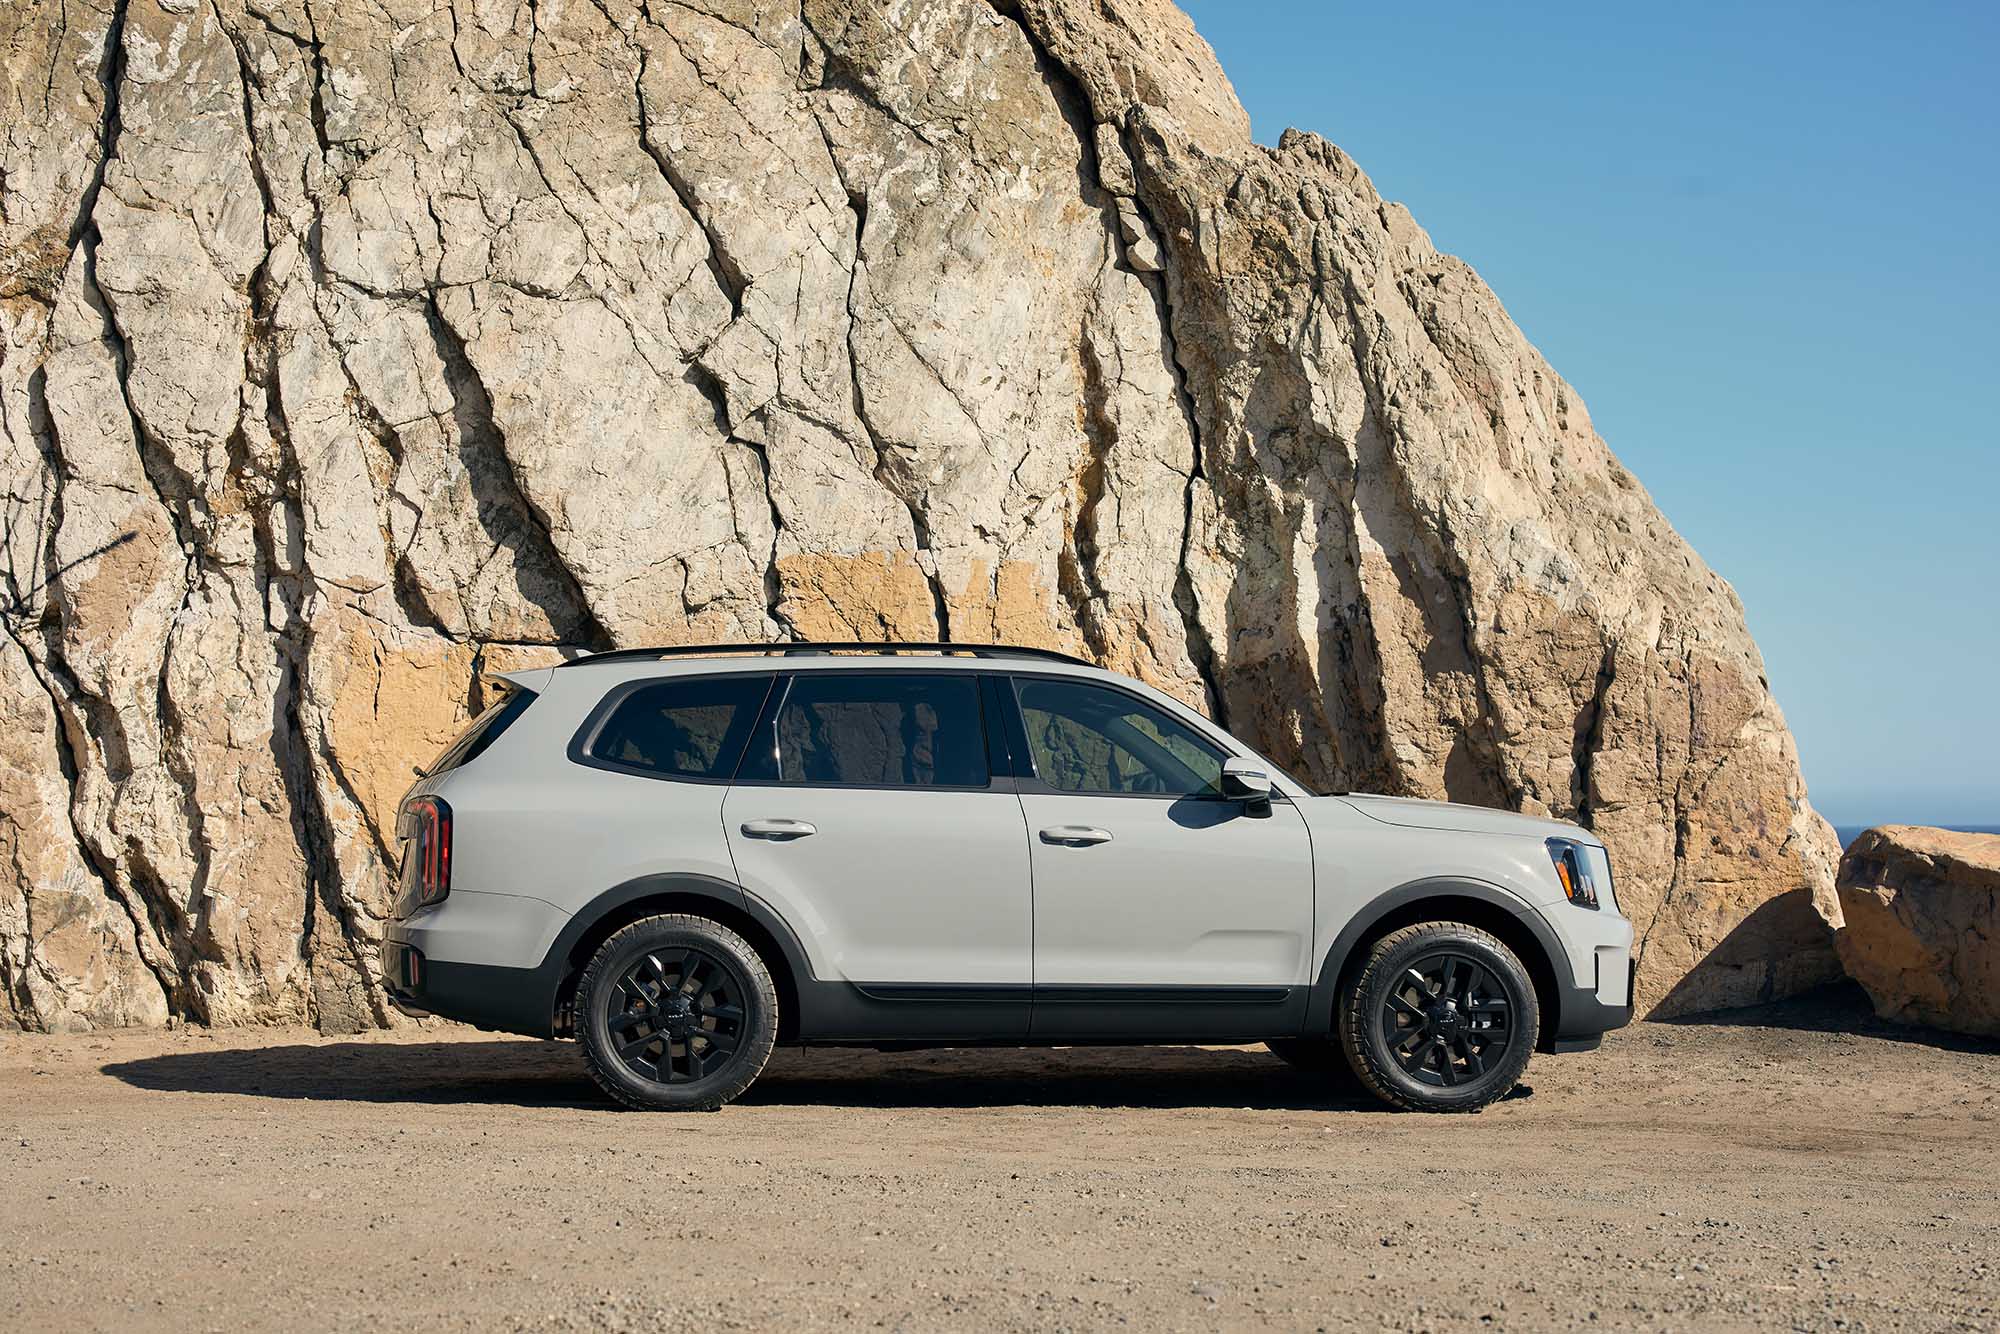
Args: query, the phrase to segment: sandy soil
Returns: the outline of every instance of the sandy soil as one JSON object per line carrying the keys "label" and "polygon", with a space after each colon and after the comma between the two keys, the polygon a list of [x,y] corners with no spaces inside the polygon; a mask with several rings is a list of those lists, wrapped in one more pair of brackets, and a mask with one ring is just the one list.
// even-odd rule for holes
{"label": "sandy soil", "polygon": [[799,1326],[922,1328],[1710,1328],[1991,1329],[2000,1324],[2000,1046],[1884,1030],[1845,992],[1705,1024],[1637,1025],[1589,1056],[1535,1059],[1527,1090],[1473,1118],[1398,1115],[1314,1085],[1258,1049],[782,1054],[745,1102],[713,1115],[671,1117],[616,1111],[581,1077],[573,1048],[443,1029],[338,1041],[300,1032],[118,1033],[67,1038],[0,1036],[0,1326],[25,1329]]}

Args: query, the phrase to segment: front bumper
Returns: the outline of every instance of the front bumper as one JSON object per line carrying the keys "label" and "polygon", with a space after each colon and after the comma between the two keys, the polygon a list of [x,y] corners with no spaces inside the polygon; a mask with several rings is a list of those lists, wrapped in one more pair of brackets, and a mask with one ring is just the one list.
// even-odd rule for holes
{"label": "front bumper", "polygon": [[[1599,956],[1599,976],[1595,987],[1562,987],[1554,1032],[1544,1038],[1543,1049],[1554,1054],[1593,1050],[1600,1046],[1603,1033],[1630,1025],[1632,1018],[1636,964],[1627,949],[1612,957],[1623,975],[1607,979],[1604,975],[1605,953]],[[1622,1002],[1604,999],[1608,995],[1622,995]]]}

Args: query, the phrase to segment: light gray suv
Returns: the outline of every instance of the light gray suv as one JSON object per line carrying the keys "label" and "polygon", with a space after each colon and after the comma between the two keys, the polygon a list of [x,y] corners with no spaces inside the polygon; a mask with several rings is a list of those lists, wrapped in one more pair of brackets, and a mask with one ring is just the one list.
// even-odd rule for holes
{"label": "light gray suv", "polygon": [[1630,1019],[1630,925],[1617,910],[1604,846],[1580,827],[1480,808],[1383,797],[1316,793],[1165,693],[1051,651],[983,645],[776,644],[619,651],[510,676],[511,694],[471,724],[403,800],[401,891],[381,950],[385,983],[400,1006],[507,1032],[578,1038],[590,1073],[614,1098],[640,1109],[714,1109],[746,1090],[778,1042],[879,1047],[1267,1042],[1284,1059],[1335,1079],[1347,1070],[1387,1102],[1410,1109],[1474,1111],[1512,1088],[1533,1052],[1585,1050]]}

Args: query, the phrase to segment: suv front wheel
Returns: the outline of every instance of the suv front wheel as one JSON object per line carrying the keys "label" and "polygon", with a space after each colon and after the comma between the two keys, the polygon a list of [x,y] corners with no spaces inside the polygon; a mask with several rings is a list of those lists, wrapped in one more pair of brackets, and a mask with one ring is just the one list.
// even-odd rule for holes
{"label": "suv front wheel", "polygon": [[736,1098],[758,1077],[772,1052],[777,1029],[777,996],[769,971],[755,949],[737,933],[710,919],[688,915],[663,915],[643,919],[616,932],[599,947],[578,982],[575,1024],[590,1075],[613,1099],[638,1110],[711,1111]]}
{"label": "suv front wheel", "polygon": [[1342,998],[1339,1039],[1354,1073],[1380,1098],[1406,1110],[1474,1112],[1510,1092],[1525,1069],[1538,1039],[1539,1015],[1535,990],[1520,960],[1502,941],[1482,930],[1457,922],[1425,922],[1402,928],[1375,942]]}

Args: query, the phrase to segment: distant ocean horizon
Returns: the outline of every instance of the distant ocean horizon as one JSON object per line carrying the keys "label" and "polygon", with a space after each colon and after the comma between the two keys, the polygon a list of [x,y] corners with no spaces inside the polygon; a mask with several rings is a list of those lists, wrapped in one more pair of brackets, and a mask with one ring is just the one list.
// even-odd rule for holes
{"label": "distant ocean horizon", "polygon": [[[1867,825],[1835,825],[1836,834],[1843,850],[1850,846],[1858,836],[1866,830],[1884,824],[1923,824],[1927,822],[1907,820],[1885,820]],[[1930,826],[1960,832],[2000,835],[2000,826],[1988,826],[1949,824],[1938,824]]]}

